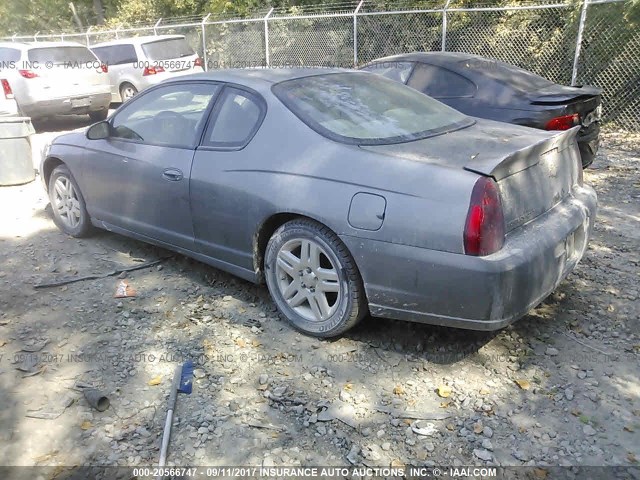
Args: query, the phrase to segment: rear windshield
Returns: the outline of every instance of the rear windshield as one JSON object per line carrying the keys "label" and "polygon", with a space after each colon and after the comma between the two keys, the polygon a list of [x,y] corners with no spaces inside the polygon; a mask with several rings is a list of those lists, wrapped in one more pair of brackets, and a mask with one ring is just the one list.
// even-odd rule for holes
{"label": "rear windshield", "polygon": [[378,75],[364,72],[351,72],[312,76],[282,82],[273,87],[274,94],[294,113],[313,129],[326,137],[345,143],[368,145],[398,143],[424,138],[436,134],[464,127],[473,124],[472,120],[461,113],[409,87]]}
{"label": "rear windshield", "polygon": [[[2,47],[0,50],[0,62],[15,62],[19,61],[21,55],[19,50],[11,48]],[[0,68],[2,67],[0,64]]]}
{"label": "rear windshield", "polygon": [[54,64],[95,62],[96,59],[87,47],[64,46],[64,47],[57,46],[55,47],[49,47],[33,48],[28,51],[28,57],[30,62],[38,62],[42,63],[51,62]]}
{"label": "rear windshield", "polygon": [[[553,82],[531,72],[512,65],[500,62],[487,60],[482,62],[482,74],[499,82],[508,84],[513,88],[522,92],[529,92],[553,85]],[[461,61],[461,65],[465,68],[473,69],[477,67],[478,62],[473,60]]]}
{"label": "rear windshield", "polygon": [[174,59],[194,55],[195,53],[184,38],[174,38],[151,42],[142,45],[142,49],[146,56],[150,60],[163,60]]}

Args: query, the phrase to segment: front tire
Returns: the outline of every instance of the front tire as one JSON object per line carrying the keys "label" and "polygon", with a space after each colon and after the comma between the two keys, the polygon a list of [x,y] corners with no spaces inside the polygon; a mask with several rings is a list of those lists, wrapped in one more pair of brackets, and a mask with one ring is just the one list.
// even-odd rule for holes
{"label": "front tire", "polygon": [[308,219],[298,219],[286,223],[276,230],[268,243],[265,256],[265,277],[271,295],[279,310],[295,328],[307,334],[319,337],[331,337],[339,335],[356,325],[367,312],[365,295],[361,278],[354,261],[346,247],[332,231],[326,227]]}
{"label": "front tire", "polygon": [[60,165],[53,170],[50,177],[48,187],[49,195],[53,213],[54,221],[58,228],[69,235],[76,237],[82,237],[88,235],[92,228],[89,215],[86,208],[86,204],[75,179],[66,165]]}

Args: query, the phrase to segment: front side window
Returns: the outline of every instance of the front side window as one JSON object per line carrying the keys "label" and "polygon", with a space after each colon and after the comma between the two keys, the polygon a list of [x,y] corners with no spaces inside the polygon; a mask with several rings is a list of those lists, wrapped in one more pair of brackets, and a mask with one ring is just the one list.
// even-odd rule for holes
{"label": "front side window", "polygon": [[435,98],[446,98],[469,97],[473,96],[477,89],[474,83],[458,74],[437,66],[425,64],[418,64],[414,70],[409,81],[408,85],[415,89]]}
{"label": "front side window", "polygon": [[41,64],[48,62],[55,64],[69,64],[95,62],[96,58],[87,47],[79,46],[63,46],[61,47],[49,47],[33,48],[28,51],[28,58],[30,62],[38,62]]}
{"label": "front side window", "polygon": [[319,75],[284,81],[272,87],[275,94],[288,108],[310,127],[326,137],[345,143],[367,145],[399,143],[418,139],[472,125],[473,120],[461,113],[409,87],[383,77],[365,72],[351,72]]}
{"label": "front side window", "polygon": [[244,91],[233,88],[226,88],[216,108],[215,119],[205,137],[205,145],[216,147],[242,147],[250,140],[257,129],[263,117],[264,110],[261,106],[261,102],[255,96]]}
{"label": "front side window", "polygon": [[385,77],[402,83],[406,83],[410,75],[414,65],[413,62],[392,61],[388,62],[382,62],[366,66],[361,69],[362,70],[381,75]]}
{"label": "front side window", "polygon": [[194,55],[195,53],[184,38],[172,38],[168,39],[159,40],[143,44],[141,47],[148,60],[163,60],[176,59]]}
{"label": "front side window", "polygon": [[121,45],[116,45],[92,48],[92,50],[102,62],[108,65],[118,65],[130,63],[134,63],[137,61],[137,57],[134,46],[130,44],[123,44]]}
{"label": "front side window", "polygon": [[194,148],[198,141],[197,136],[211,102],[217,93],[220,87],[214,84],[190,84],[180,83],[161,87],[139,96],[117,113],[113,119],[111,137],[133,140],[148,144],[173,146],[187,148]]}

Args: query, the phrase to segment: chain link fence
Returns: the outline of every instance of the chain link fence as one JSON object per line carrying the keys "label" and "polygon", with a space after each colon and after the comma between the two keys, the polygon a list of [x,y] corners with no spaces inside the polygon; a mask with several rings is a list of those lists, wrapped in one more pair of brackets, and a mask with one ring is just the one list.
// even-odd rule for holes
{"label": "chain link fence", "polygon": [[207,69],[262,66],[330,66],[353,67],[380,57],[406,52],[435,50],[468,52],[504,61],[532,71],[558,83],[578,85],[589,84],[603,88],[604,119],[615,126],[640,132],[640,13],[632,11],[634,5],[624,0],[514,0],[500,6],[491,3],[473,2],[472,8],[466,0],[427,0],[418,8],[401,3],[373,3],[363,0],[358,3],[327,4],[317,7],[298,7],[260,12],[255,18],[204,18],[160,19],[153,25],[126,25],[109,31],[91,27],[88,31],[7,37],[3,39],[16,41],[69,40],[91,45],[99,42],[142,35],[182,34],[203,58]]}

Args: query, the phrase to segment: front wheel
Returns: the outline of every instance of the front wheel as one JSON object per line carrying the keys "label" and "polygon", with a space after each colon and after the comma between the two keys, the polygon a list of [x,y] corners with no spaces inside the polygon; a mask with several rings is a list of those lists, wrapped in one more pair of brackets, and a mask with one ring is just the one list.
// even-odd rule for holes
{"label": "front wheel", "polygon": [[308,219],[299,219],[288,222],[277,229],[268,243],[265,258],[265,277],[271,295],[279,310],[295,328],[305,333],[319,337],[330,337],[339,335],[351,328],[366,314],[366,301],[361,278],[353,259],[345,246],[335,234],[326,227]]}
{"label": "front wheel", "polygon": [[82,237],[87,235],[91,230],[91,225],[90,218],[87,211],[85,202],[76,181],[66,165],[60,165],[53,170],[49,181],[48,190],[55,223],[63,232],[75,237]]}

